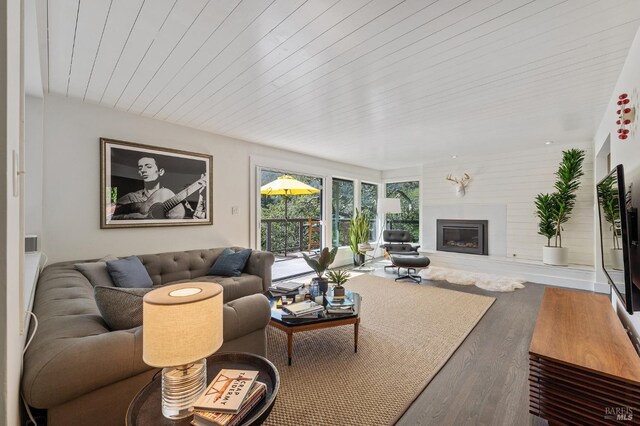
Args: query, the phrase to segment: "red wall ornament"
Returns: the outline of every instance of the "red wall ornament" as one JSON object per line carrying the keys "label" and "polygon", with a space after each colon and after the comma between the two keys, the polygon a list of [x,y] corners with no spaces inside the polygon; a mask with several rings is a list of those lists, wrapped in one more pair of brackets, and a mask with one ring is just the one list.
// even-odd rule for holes
{"label": "red wall ornament", "polygon": [[631,106],[629,97],[627,93],[623,93],[619,95],[617,103],[619,109],[616,112],[618,117],[616,123],[619,126],[617,131],[618,135],[618,138],[623,140],[628,138],[630,130],[630,124],[634,121],[635,117],[635,107]]}

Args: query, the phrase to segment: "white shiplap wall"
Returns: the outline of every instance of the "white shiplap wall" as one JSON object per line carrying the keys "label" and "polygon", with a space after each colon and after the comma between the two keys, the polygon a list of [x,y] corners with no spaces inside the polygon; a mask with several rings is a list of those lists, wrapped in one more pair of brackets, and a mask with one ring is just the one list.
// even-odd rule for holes
{"label": "white shiplap wall", "polygon": [[[507,257],[537,260],[542,258],[542,247],[546,242],[545,238],[537,234],[537,219],[535,215],[534,198],[537,193],[553,191],[554,174],[562,157],[562,151],[574,147],[586,150],[583,183],[579,191],[575,210],[563,233],[563,245],[570,248],[570,264],[593,265],[593,228],[594,214],[592,145],[588,142],[568,145],[544,145],[540,148],[468,158],[463,155],[423,166],[423,222],[436,220],[427,216],[430,207],[437,206],[450,206],[475,205],[506,206],[506,243]],[[449,173],[461,177],[466,171],[472,178],[467,187],[465,198],[456,198],[454,184],[444,179]],[[422,237],[423,244],[427,244],[435,235],[426,235],[426,230]]]}

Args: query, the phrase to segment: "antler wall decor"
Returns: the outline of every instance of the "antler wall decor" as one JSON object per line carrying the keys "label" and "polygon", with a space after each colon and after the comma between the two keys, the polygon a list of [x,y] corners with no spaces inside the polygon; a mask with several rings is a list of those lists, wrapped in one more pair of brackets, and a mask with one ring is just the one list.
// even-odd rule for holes
{"label": "antler wall decor", "polygon": [[464,177],[460,178],[452,178],[451,174],[449,174],[446,178],[446,180],[448,180],[452,182],[456,185],[456,195],[459,199],[465,195],[465,189],[470,179],[470,176],[466,173],[465,172]]}

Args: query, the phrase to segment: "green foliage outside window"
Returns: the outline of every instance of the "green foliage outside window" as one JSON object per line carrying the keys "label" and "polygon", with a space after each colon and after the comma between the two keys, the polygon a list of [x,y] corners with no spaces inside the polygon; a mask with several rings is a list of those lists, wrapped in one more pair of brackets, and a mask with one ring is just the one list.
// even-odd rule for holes
{"label": "green foliage outside window", "polygon": [[349,226],[350,220],[354,212],[354,182],[352,181],[334,178],[332,181],[332,244],[335,247],[345,246],[349,245]]}
{"label": "green foliage outside window", "polygon": [[[284,251],[285,237],[287,231],[288,251],[301,247],[308,250],[309,244],[309,237],[308,220],[317,221],[321,219],[322,212],[321,201],[321,193],[311,195],[289,196],[287,204],[288,217],[290,221],[286,227],[283,220],[285,216],[285,197],[261,195],[261,217],[263,221],[261,227],[261,249],[267,249],[267,226],[264,219],[277,219],[281,221],[271,223],[271,251],[278,253]],[[315,188],[322,189],[322,178],[287,173],[294,178]],[[261,185],[274,181],[285,173],[271,170],[261,170]],[[312,245],[312,249],[320,249],[319,237],[321,233],[315,233],[317,239]],[[294,219],[303,219],[302,224]],[[302,225],[302,233],[300,227]]]}
{"label": "green foliage outside window", "polygon": [[377,213],[378,191],[378,185],[363,182],[361,185],[361,211],[368,213],[370,220],[370,235],[369,240],[372,241],[376,240],[378,234],[377,225]]}
{"label": "green foliage outside window", "polygon": [[409,231],[413,242],[418,242],[420,237],[419,234],[419,205],[420,187],[418,181],[410,181],[406,182],[395,182],[386,184],[386,198],[400,198],[401,202],[401,213],[395,214],[386,214],[386,229],[392,229],[405,230]]}

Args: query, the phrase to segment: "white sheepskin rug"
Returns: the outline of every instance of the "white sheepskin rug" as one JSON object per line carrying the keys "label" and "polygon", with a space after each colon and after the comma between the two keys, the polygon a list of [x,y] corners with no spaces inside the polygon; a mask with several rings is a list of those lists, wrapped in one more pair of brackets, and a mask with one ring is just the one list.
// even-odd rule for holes
{"label": "white sheepskin rug", "polygon": [[523,281],[518,279],[491,274],[479,273],[474,273],[466,271],[457,270],[434,266],[421,270],[419,274],[425,279],[433,281],[446,281],[453,284],[464,285],[474,285],[484,290],[500,292],[510,292],[520,288],[524,288]]}

